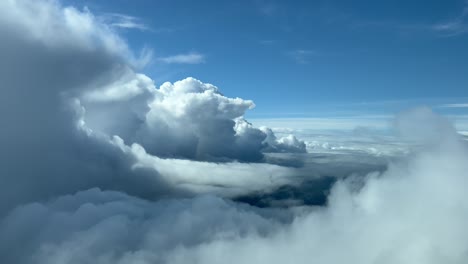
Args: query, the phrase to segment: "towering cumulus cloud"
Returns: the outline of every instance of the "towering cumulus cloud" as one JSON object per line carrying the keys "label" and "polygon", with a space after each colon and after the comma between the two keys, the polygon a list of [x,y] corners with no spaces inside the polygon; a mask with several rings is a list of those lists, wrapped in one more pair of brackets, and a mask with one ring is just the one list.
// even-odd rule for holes
{"label": "towering cumulus cloud", "polygon": [[151,154],[163,157],[171,157],[186,158],[198,160],[210,160],[223,161],[235,159],[242,161],[259,161],[263,158],[262,151],[268,150],[279,151],[286,149],[292,152],[305,152],[305,145],[293,137],[291,142],[285,138],[280,141],[270,140],[274,135],[253,127],[242,118],[246,110],[254,107],[254,102],[237,98],[229,98],[222,95],[216,86],[204,83],[193,78],[189,78],[173,83],[164,83],[159,89],[155,88],[150,79],[143,75],[137,75],[117,82],[105,87],[84,94],[83,104],[86,109],[85,120],[87,125],[93,130],[113,135],[118,135],[128,142],[136,142],[140,144]]}
{"label": "towering cumulus cloud", "polygon": [[261,209],[229,200],[238,196],[298,184],[309,171],[263,163],[266,152],[305,153],[305,143],[292,136],[277,138],[269,128],[255,128],[243,118],[244,113],[255,105],[251,101],[223,96],[216,86],[190,78],[156,87],[150,77],[134,72],[147,59],[135,57],[113,27],[99,22],[88,10],[80,11],[51,0],[0,0],[0,118],[0,263],[36,264],[95,263],[295,263],[466,263],[468,259],[468,234],[464,225],[468,219],[468,202],[466,198],[468,159],[466,145],[458,136],[449,122],[424,108],[403,113],[395,119],[396,128],[402,136],[423,146],[406,160],[389,164],[386,171],[348,177],[337,181],[331,189],[326,206]]}
{"label": "towering cumulus cloud", "polygon": [[[87,10],[79,11],[71,7],[64,8],[56,1],[9,0],[0,2],[1,63],[0,117],[3,123],[0,133],[2,165],[0,171],[3,183],[0,194],[0,213],[19,203],[41,199],[95,187],[123,191],[148,199],[170,194],[188,195],[199,189],[219,190],[232,185],[241,192],[242,178],[252,178],[247,185],[263,188],[268,186],[253,183],[264,179],[288,174],[289,170],[278,166],[241,164],[233,161],[261,161],[263,151],[268,145],[265,133],[247,124],[241,117],[254,104],[250,101],[228,98],[219,93],[216,87],[191,78],[173,84],[165,83],[158,90],[150,78],[133,70],[142,61],[132,55],[126,44],[111,27],[101,23]],[[231,161],[225,164],[214,164],[175,160],[163,160],[151,155],[202,160]],[[267,185],[275,185],[274,181],[268,181]]]}

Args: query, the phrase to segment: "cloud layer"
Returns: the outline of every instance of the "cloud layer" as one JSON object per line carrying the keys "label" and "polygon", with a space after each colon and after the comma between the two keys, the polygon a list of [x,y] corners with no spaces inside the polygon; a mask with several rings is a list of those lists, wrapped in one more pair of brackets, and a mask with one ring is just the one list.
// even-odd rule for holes
{"label": "cloud layer", "polygon": [[359,263],[464,263],[467,258],[466,252],[468,241],[464,226],[468,215],[468,205],[465,198],[465,190],[468,183],[466,177],[468,155],[465,144],[452,145],[438,145],[435,149],[416,155],[403,164],[394,164],[385,173],[371,173],[365,178],[350,178],[335,184],[328,198],[327,206],[322,208],[270,209],[260,209],[230,202],[210,196],[183,200],[162,200],[158,202],[150,202],[115,192],[105,192],[95,189],[61,197],[46,203],[34,203],[19,207],[9,213],[0,224],[2,235],[0,245],[4,259],[19,263],[217,263],[221,261],[227,263],[282,263],[293,260],[297,263],[309,263],[315,261],[322,263],[336,263],[340,262]]}
{"label": "cloud layer", "polygon": [[[306,155],[306,144],[290,135],[278,137],[267,127],[256,128],[242,117],[254,105],[252,101],[224,96],[216,86],[190,78],[156,87],[151,79],[135,70],[145,58],[136,57],[111,26],[98,19],[88,10],[80,11],[51,0],[9,0],[0,2],[0,81],[0,118],[3,124],[0,133],[0,263],[37,263],[288,263],[452,263],[466,263],[468,240],[465,225],[468,215],[468,203],[465,198],[468,153],[465,145],[448,121],[423,108],[403,113],[396,119],[395,126],[403,137],[422,146],[419,152],[371,173],[350,173],[342,168],[327,167],[327,173],[320,173],[319,156],[314,156],[315,166],[284,167],[261,162],[273,160],[286,154],[299,158]],[[324,182],[331,190],[323,207],[301,206],[301,199],[282,199],[282,209],[261,209],[228,199],[275,192],[267,200],[283,194],[289,187],[308,186],[301,195],[325,191],[315,188],[328,173],[335,173],[333,180]],[[355,162],[351,167],[356,172]]]}

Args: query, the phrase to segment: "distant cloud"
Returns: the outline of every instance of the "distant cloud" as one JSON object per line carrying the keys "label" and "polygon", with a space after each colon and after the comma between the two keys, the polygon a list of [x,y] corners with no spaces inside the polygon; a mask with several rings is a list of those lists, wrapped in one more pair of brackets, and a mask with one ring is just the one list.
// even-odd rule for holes
{"label": "distant cloud", "polygon": [[180,54],[172,56],[165,57],[159,58],[159,60],[165,63],[170,64],[200,64],[205,62],[205,55],[195,52],[190,52],[192,53],[184,54]]}
{"label": "distant cloud", "polygon": [[264,126],[272,128],[275,132],[279,128],[287,128],[295,130],[320,131],[331,130],[350,131],[359,126],[363,126],[375,129],[384,130],[389,129],[390,121],[393,117],[388,115],[355,115],[353,116],[347,116],[313,117],[291,118],[255,118],[251,120],[254,125],[259,127]]}
{"label": "distant cloud", "polygon": [[468,108],[468,103],[455,103],[453,104],[447,104],[441,105],[438,107],[443,108]]}

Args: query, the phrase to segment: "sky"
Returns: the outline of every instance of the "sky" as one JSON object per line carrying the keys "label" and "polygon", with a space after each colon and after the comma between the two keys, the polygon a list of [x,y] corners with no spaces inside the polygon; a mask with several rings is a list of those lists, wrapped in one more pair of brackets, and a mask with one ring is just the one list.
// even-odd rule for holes
{"label": "sky", "polygon": [[463,0],[433,1],[372,1],[368,0],[348,1],[276,1],[272,0],[230,1],[171,1],[167,0],[149,1],[142,0],[132,1],[125,0],[107,1],[66,0],[65,3],[88,9],[97,15],[112,21],[134,50],[152,49],[154,58],[143,71],[159,83],[178,80],[190,76],[222,87],[224,94],[253,100],[258,107],[247,114],[254,118],[269,117],[297,117],[385,113],[392,114],[414,106],[427,105],[443,113],[466,114],[466,107],[438,107],[448,105],[467,103],[468,76],[465,72],[468,68],[468,18],[467,3]]}

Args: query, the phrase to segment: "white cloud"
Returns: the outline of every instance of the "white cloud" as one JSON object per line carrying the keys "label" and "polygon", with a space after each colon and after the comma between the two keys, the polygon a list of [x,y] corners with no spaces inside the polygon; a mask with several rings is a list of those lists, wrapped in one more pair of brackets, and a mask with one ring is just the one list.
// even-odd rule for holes
{"label": "white cloud", "polygon": [[447,104],[441,105],[438,107],[445,108],[468,108],[468,103],[455,103],[453,104]]}
{"label": "white cloud", "polygon": [[267,136],[265,140],[268,144],[266,152],[277,152],[300,153],[306,153],[306,144],[302,141],[298,140],[294,135],[290,134],[285,136],[278,139],[274,133],[273,130],[267,127],[259,127]]}
{"label": "white cloud", "polygon": [[113,13],[109,13],[101,16],[98,18],[104,23],[116,28],[129,29],[136,29],[144,31],[151,31],[151,28],[150,28],[145,24],[140,20],[142,19],[132,16],[123,14]]}
{"label": "white cloud", "polygon": [[205,55],[196,52],[192,52],[190,53],[184,54],[180,54],[166,57],[162,57],[157,60],[159,60],[165,63],[170,64],[200,64],[205,62]]}
{"label": "white cloud", "polygon": [[404,112],[399,114],[399,118],[396,119],[395,126],[398,133],[405,139],[410,141],[422,143],[426,145],[430,145],[434,143],[441,143],[449,144],[448,140],[458,139],[456,135],[456,131],[448,119],[431,113],[433,111],[426,107],[421,107]]}
{"label": "white cloud", "polygon": [[47,1],[47,5],[42,1],[35,2],[31,1],[3,1],[0,4],[2,10],[7,10],[0,19],[3,26],[3,30],[17,30],[15,37],[37,41],[49,46],[56,47],[66,46],[70,48],[75,48],[91,50],[101,49],[114,54],[122,54],[129,57],[131,54],[125,42],[117,35],[112,32],[108,25],[97,22],[95,16],[87,10],[80,11],[72,7],[63,8],[54,1]]}

